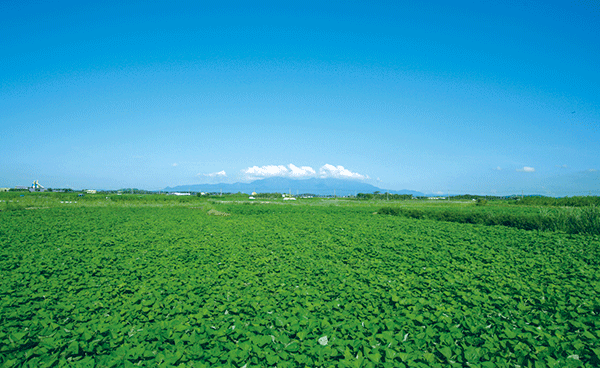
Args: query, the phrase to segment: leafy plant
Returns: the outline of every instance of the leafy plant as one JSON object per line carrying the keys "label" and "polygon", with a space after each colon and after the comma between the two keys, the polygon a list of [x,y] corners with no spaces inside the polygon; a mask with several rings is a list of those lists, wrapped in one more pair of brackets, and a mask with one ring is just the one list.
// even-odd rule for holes
{"label": "leafy plant", "polygon": [[[293,204],[202,203],[155,206],[133,200],[136,205],[110,206],[57,206],[33,210],[0,212],[0,362],[4,366],[235,366],[431,367],[598,366],[600,362],[600,308],[600,242],[597,237],[550,232],[524,231],[517,228],[373,215],[373,206]],[[483,207],[469,205],[476,216],[460,210],[443,212],[451,219],[471,218],[474,222],[506,219],[491,205]],[[233,214],[226,218],[205,215],[208,209]],[[415,207],[424,218],[434,212],[429,207]]]}

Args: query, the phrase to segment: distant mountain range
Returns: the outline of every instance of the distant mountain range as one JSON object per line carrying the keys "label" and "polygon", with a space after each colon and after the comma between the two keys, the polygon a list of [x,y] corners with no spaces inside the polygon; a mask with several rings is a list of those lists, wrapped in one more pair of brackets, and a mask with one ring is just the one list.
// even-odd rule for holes
{"label": "distant mountain range", "polygon": [[235,193],[239,192],[249,194],[253,192],[262,193],[290,193],[294,195],[301,194],[330,195],[344,196],[353,195],[360,193],[372,193],[376,191],[383,193],[388,192],[391,194],[410,194],[416,196],[424,196],[425,194],[416,191],[408,190],[393,191],[379,188],[369,184],[358,181],[351,180],[335,179],[331,178],[327,179],[313,178],[300,180],[287,178],[274,177],[254,181],[249,183],[237,183],[229,184],[225,183],[217,184],[203,184],[183,185],[172,187],[167,187],[162,190],[169,192],[214,192]]}

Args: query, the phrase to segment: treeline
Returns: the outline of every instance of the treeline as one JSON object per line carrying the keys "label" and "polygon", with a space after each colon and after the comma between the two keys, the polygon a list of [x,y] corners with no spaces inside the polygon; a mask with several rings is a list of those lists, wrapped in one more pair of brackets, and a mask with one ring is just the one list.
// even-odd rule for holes
{"label": "treeline", "polygon": [[[414,196],[410,194],[395,194],[387,193],[375,192],[373,193],[358,193],[356,196],[357,199],[362,200],[409,200],[413,199],[420,200],[427,200],[430,198],[427,196]],[[463,195],[454,195],[449,197],[450,200],[472,200],[485,201],[506,200],[511,197],[498,196],[482,195],[475,195],[465,194]]]}
{"label": "treeline", "polygon": [[526,230],[555,231],[561,231],[571,234],[581,234],[600,235],[600,208],[594,205],[585,207],[570,207],[549,209],[541,207],[538,213],[515,212],[507,211],[500,212],[477,210],[473,211],[455,208],[422,208],[400,207],[383,207],[377,213],[410,218],[485,225],[490,226],[499,225],[513,227]]}
{"label": "treeline", "polygon": [[409,200],[414,198],[411,194],[398,194],[382,193],[376,192],[372,194],[368,193],[358,193],[356,196],[357,199],[362,200]]}
{"label": "treeline", "polygon": [[496,200],[504,200],[507,198],[505,197],[499,196],[477,195],[463,194],[465,195],[456,195],[450,196],[451,201],[452,200],[477,200],[481,201],[485,200],[486,201],[491,200],[489,201]]}
{"label": "treeline", "polygon": [[573,207],[596,206],[600,206],[600,196],[579,196],[558,198],[541,196],[528,196],[521,198],[514,198],[510,203],[519,205],[540,206],[560,206]]}
{"label": "treeline", "polygon": [[282,198],[282,194],[277,192],[273,192],[275,193],[259,193],[251,195],[255,198],[264,199],[277,199]]}

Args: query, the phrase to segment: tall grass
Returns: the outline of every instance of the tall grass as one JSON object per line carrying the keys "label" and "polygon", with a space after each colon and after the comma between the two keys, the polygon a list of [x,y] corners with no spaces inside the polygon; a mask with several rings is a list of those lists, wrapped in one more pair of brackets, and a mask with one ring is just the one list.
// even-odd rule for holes
{"label": "tall grass", "polygon": [[600,235],[600,207],[593,205],[582,207],[562,207],[558,208],[540,207],[538,213],[519,211],[518,207],[513,210],[504,208],[494,210],[478,208],[473,211],[474,207],[467,208],[445,207],[414,208],[400,207],[383,207],[377,213],[411,218],[486,225],[490,226],[499,225],[513,227],[527,230],[560,231],[572,234],[581,234]]}
{"label": "tall grass", "polygon": [[600,208],[594,205],[574,208],[572,207],[563,208],[556,213],[556,215],[550,217],[554,223],[554,230],[561,230],[570,233],[575,234],[579,233],[584,234],[592,234],[596,235],[600,234]]}

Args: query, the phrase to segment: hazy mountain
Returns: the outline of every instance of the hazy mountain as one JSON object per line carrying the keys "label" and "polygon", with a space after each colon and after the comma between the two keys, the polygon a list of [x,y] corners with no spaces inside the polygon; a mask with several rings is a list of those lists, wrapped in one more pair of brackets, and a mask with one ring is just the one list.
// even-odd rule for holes
{"label": "hazy mountain", "polygon": [[205,192],[225,192],[235,193],[240,192],[249,194],[253,192],[262,193],[274,193],[272,192],[299,194],[334,195],[341,196],[354,195],[358,193],[388,192],[394,194],[411,194],[417,196],[421,196],[425,194],[416,191],[406,190],[394,191],[382,189],[366,183],[352,180],[335,179],[331,178],[327,179],[311,178],[302,180],[278,177],[273,177],[254,181],[249,183],[217,184],[202,184],[184,185],[172,187],[168,187],[162,190],[171,192],[180,191]]}

